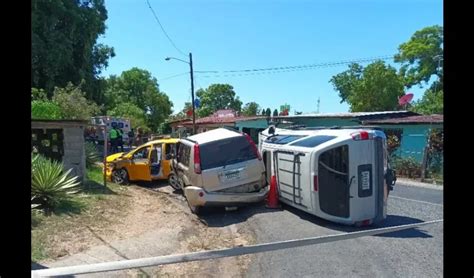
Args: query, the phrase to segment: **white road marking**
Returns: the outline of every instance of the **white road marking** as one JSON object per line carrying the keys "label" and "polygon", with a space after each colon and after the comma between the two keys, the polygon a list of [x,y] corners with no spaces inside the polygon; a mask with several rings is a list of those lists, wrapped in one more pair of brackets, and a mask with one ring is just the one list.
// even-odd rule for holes
{"label": "white road marking", "polygon": [[396,196],[389,196],[389,198],[395,198],[411,201],[422,203],[438,206],[444,207],[443,206],[442,204],[439,204],[428,202],[412,199],[405,198]]}

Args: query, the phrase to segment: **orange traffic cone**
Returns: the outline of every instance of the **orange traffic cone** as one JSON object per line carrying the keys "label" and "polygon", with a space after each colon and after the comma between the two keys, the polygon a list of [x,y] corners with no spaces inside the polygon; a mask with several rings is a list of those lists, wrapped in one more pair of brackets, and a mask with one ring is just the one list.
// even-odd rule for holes
{"label": "orange traffic cone", "polygon": [[266,207],[275,209],[280,207],[278,199],[277,184],[275,175],[274,174],[271,178],[270,189],[266,199]]}

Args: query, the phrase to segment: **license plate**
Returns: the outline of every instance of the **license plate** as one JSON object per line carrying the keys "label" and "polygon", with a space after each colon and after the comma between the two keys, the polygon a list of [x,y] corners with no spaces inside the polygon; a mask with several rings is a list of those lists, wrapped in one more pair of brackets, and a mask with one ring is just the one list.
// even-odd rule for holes
{"label": "license plate", "polygon": [[233,172],[225,173],[225,176],[227,180],[232,180],[239,179],[240,177],[240,172],[236,171],[237,172]]}
{"label": "license plate", "polygon": [[366,190],[370,189],[370,171],[362,171],[361,173],[362,185],[361,183],[362,189],[362,190]]}

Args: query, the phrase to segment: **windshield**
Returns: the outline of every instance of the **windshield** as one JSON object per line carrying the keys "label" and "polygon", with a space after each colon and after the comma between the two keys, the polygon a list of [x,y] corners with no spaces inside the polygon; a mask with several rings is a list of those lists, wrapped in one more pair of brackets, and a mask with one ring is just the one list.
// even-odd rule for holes
{"label": "windshield", "polygon": [[227,165],[245,161],[257,158],[257,156],[253,150],[251,145],[244,136],[240,136],[238,137],[234,137],[212,142],[200,145],[201,164],[202,170],[225,166]]}

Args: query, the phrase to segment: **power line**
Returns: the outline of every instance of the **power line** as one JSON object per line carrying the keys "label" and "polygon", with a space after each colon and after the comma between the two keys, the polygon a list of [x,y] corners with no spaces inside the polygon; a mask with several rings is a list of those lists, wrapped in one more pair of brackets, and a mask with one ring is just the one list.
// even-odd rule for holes
{"label": "power line", "polygon": [[165,35],[176,50],[182,54],[182,55],[187,56],[187,55],[178,48],[169,36],[162,25],[155,12],[151,6],[149,2],[149,0],[146,0],[149,7],[153,14],[155,18],[162,30]]}
{"label": "power line", "polygon": [[343,65],[354,63],[362,63],[375,61],[380,60],[388,60],[393,59],[393,55],[387,55],[381,56],[368,58],[349,60],[323,63],[302,65],[292,66],[286,66],[266,68],[252,69],[235,70],[217,71],[218,75],[211,75],[201,76],[206,78],[213,77],[221,77],[244,76],[252,75],[269,74],[273,74],[277,73],[299,71],[312,70],[317,68],[338,66]]}
{"label": "power line", "polygon": [[185,72],[183,73],[177,74],[170,76],[159,79],[156,81],[161,81],[173,78],[187,74],[189,74],[189,72]]}

